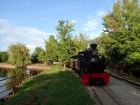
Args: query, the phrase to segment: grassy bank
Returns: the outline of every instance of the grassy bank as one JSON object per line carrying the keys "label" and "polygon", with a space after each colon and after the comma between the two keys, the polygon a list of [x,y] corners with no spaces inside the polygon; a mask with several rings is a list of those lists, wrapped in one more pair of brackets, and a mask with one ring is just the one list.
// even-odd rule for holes
{"label": "grassy bank", "polygon": [[62,70],[64,69],[60,66],[54,66],[53,68],[49,70],[44,72],[37,76],[35,76],[31,78],[20,88],[18,93],[16,93],[14,97],[5,102],[4,105],[94,105],[93,101],[92,100],[86,90],[86,88],[81,82],[74,74],[73,76],[73,72],[68,70]]}

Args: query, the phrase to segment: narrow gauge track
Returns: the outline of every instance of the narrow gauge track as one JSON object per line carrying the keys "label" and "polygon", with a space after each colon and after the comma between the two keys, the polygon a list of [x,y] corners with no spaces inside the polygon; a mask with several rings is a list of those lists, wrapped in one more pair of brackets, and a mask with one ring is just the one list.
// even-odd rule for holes
{"label": "narrow gauge track", "polygon": [[[118,96],[118,94],[116,94],[113,90],[108,87],[108,85],[105,85],[101,86],[91,86],[92,91],[94,92],[100,103],[100,105],[123,105],[126,104],[122,101],[122,97]],[[111,75],[112,78],[118,79],[118,80],[123,82],[139,90],[140,90],[140,85],[136,83],[121,77],[117,76]]]}
{"label": "narrow gauge track", "polygon": [[[90,93],[89,93],[91,97],[94,96],[93,99],[93,100],[97,102],[97,105],[125,105],[125,103],[126,102],[122,101],[122,97],[121,97],[112,90],[108,85],[98,86],[93,86],[87,85],[87,89],[88,89]],[[124,78],[119,79],[117,76],[116,78],[114,77],[112,78],[118,79],[118,80],[126,83],[131,86],[133,86],[133,87],[138,89],[138,84],[134,85],[136,84],[132,82],[132,85],[130,81],[130,83],[124,80],[122,79]],[[71,70],[73,70],[75,75],[77,75],[81,80],[81,76],[79,76],[78,72],[73,69]]]}
{"label": "narrow gauge track", "polygon": [[[92,97],[92,94],[95,94],[97,99],[98,99],[99,102],[97,103],[100,105],[124,105],[122,104],[121,103],[121,102],[115,98],[116,97],[112,95],[112,91],[108,89],[107,89],[103,86],[92,86],[88,85],[87,88],[89,90],[93,92],[90,94]],[[78,73],[78,72],[73,69],[70,70],[73,70],[75,75],[78,76],[81,80],[81,77]]]}
{"label": "narrow gauge track", "polygon": [[[116,89],[115,92],[113,87],[113,90],[111,86],[111,88],[109,87],[113,84],[109,85],[97,86],[89,86],[89,85],[87,86],[89,91],[90,88],[90,91],[93,91],[89,94],[92,96],[96,95],[95,96],[96,100],[97,98],[97,103],[100,103],[97,105],[132,105],[133,103],[137,105],[137,102],[134,101],[137,101],[138,95],[136,99],[137,100],[132,100],[132,103],[131,100],[127,102],[126,101],[127,96],[125,94],[124,97],[126,98],[123,98],[123,94],[116,94]],[[140,90],[140,85],[136,83],[132,82],[134,81],[129,81],[128,79],[121,77],[113,75],[110,74],[111,77],[113,78],[113,77],[117,80],[124,82],[124,83],[129,85],[130,86],[134,87],[136,89]],[[136,97],[137,94],[135,92],[137,91],[130,91],[130,88],[129,90],[129,95],[133,94],[132,95],[133,97],[134,93]],[[79,76],[80,77],[82,76],[78,75],[78,71],[76,69],[72,68],[71,69],[76,72],[74,73]],[[123,92],[123,87],[122,90]],[[93,99],[94,101],[94,98]]]}
{"label": "narrow gauge track", "polygon": [[124,105],[118,100],[117,99],[112,93],[113,92],[108,90],[103,86],[91,86],[92,91],[94,92],[100,102],[101,105]]}

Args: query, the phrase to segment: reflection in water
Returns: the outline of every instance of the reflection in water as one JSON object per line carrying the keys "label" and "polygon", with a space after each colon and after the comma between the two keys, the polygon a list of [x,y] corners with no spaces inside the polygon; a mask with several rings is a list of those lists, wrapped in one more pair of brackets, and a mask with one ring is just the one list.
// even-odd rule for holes
{"label": "reflection in water", "polygon": [[[4,97],[10,93],[10,92],[15,91],[15,89],[19,86],[20,86],[21,83],[26,79],[31,76],[36,75],[41,72],[34,70],[28,70],[20,68],[14,69],[5,69],[1,68],[3,69],[0,68],[0,99]],[[2,80],[5,79],[7,80]]]}

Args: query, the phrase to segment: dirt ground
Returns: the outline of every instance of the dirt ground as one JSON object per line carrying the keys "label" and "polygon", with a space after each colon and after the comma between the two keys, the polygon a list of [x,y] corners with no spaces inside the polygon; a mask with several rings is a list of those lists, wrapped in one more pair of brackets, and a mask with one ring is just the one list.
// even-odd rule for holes
{"label": "dirt ground", "polygon": [[0,68],[17,68],[17,66],[14,66],[10,64],[4,63],[0,63]]}

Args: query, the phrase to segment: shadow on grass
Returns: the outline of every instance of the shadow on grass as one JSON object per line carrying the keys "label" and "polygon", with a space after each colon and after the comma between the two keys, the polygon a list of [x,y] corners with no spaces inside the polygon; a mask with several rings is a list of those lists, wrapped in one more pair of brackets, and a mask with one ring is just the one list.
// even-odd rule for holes
{"label": "shadow on grass", "polygon": [[18,93],[12,98],[5,102],[4,105],[93,105],[93,102],[86,90],[86,87],[81,83],[80,79],[74,76],[72,72],[68,70],[58,69],[52,69],[45,72],[44,72],[37,76],[31,78],[20,88]]}

